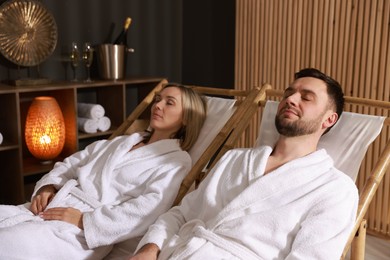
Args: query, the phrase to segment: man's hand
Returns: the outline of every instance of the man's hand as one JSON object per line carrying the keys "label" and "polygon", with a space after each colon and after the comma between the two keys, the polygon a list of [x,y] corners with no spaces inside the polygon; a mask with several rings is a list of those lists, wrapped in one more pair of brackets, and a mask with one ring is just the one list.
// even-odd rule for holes
{"label": "man's hand", "polygon": [[30,208],[31,211],[36,215],[39,213],[44,211],[48,205],[55,195],[57,191],[53,185],[46,185],[39,189],[39,190],[32,200]]}
{"label": "man's hand", "polygon": [[83,229],[83,223],[82,218],[83,216],[81,212],[77,209],[69,207],[69,208],[58,207],[56,208],[52,208],[48,209],[45,211],[40,213],[39,216],[45,220],[58,220],[66,222],[73,224],[77,226],[81,229]]}
{"label": "man's hand", "polygon": [[159,247],[155,244],[151,243],[147,244],[146,244],[132,257],[128,259],[130,260],[156,260],[160,251]]}

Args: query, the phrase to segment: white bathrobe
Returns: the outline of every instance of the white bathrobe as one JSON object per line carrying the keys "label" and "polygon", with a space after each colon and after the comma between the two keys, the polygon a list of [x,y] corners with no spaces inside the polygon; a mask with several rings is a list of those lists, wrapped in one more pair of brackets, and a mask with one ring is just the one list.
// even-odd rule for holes
{"label": "white bathrobe", "polygon": [[44,221],[38,216],[34,216],[27,208],[29,204],[17,206],[0,206],[0,259],[22,259],[28,256],[28,259],[99,259],[108,253],[114,243],[120,242],[126,239],[134,239],[136,245],[149,226],[156,220],[158,216],[169,209],[177,193],[180,183],[191,167],[191,159],[188,153],[181,150],[178,140],[169,139],[163,140],[129,151],[136,144],[143,140],[143,134],[136,134],[129,136],[121,136],[110,141],[104,140],[98,141],[90,145],[85,149],[67,158],[62,162],[56,163],[52,171],[45,175],[36,185],[33,196],[44,185],[52,184],[60,189],[48,207],[74,207],[84,212],[83,217],[84,231],[74,225],[60,221]]}
{"label": "white bathrobe", "polygon": [[202,183],[199,188],[185,197],[180,205],[163,214],[150,228],[139,244],[137,250],[147,243],[155,243],[162,249],[158,259],[300,259],[339,259],[355,219],[358,201],[357,189],[353,181],[347,176],[333,167],[333,162],[324,149],[303,157],[289,162],[264,176],[266,163],[272,151],[271,147],[263,146],[255,149],[238,149],[228,152],[218,163]]}

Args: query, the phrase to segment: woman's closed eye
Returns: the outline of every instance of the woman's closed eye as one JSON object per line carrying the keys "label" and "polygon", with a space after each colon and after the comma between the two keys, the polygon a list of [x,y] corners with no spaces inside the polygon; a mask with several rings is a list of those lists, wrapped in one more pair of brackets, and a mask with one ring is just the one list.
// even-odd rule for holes
{"label": "woman's closed eye", "polygon": [[162,101],[164,101],[165,106],[166,105],[173,106],[177,104],[177,99],[175,97],[171,96],[165,96],[160,94],[156,94],[153,101],[154,103],[158,103]]}
{"label": "woman's closed eye", "polygon": [[153,103],[157,103],[157,102],[161,101],[161,96],[159,95],[155,95],[154,100],[153,98]]}
{"label": "woman's closed eye", "polygon": [[168,99],[166,103],[168,104],[166,105],[175,105],[176,103],[174,99]]}

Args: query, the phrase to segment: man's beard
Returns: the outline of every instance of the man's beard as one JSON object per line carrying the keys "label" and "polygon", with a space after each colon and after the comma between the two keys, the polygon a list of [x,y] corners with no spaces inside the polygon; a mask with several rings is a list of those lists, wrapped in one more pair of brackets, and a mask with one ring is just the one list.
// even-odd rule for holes
{"label": "man's beard", "polygon": [[275,123],[277,130],[279,134],[287,137],[293,137],[307,135],[312,134],[317,131],[319,126],[320,126],[322,121],[323,113],[315,119],[309,121],[305,121],[301,119],[291,122],[289,122],[283,118],[283,115],[276,115],[275,119]]}

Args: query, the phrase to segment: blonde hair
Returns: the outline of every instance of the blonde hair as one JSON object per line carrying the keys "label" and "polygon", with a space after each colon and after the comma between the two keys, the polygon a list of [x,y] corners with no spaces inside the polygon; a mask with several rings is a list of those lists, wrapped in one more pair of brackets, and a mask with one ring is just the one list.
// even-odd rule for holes
{"label": "blonde hair", "polygon": [[179,131],[175,134],[173,138],[179,139],[181,148],[187,151],[194,145],[199,135],[203,125],[206,118],[206,114],[207,108],[206,102],[203,97],[196,92],[192,89],[188,87],[182,85],[172,84],[168,84],[163,87],[163,89],[170,87],[174,87],[178,88],[181,92],[182,105],[183,111],[183,119],[182,117],[183,124]]}

